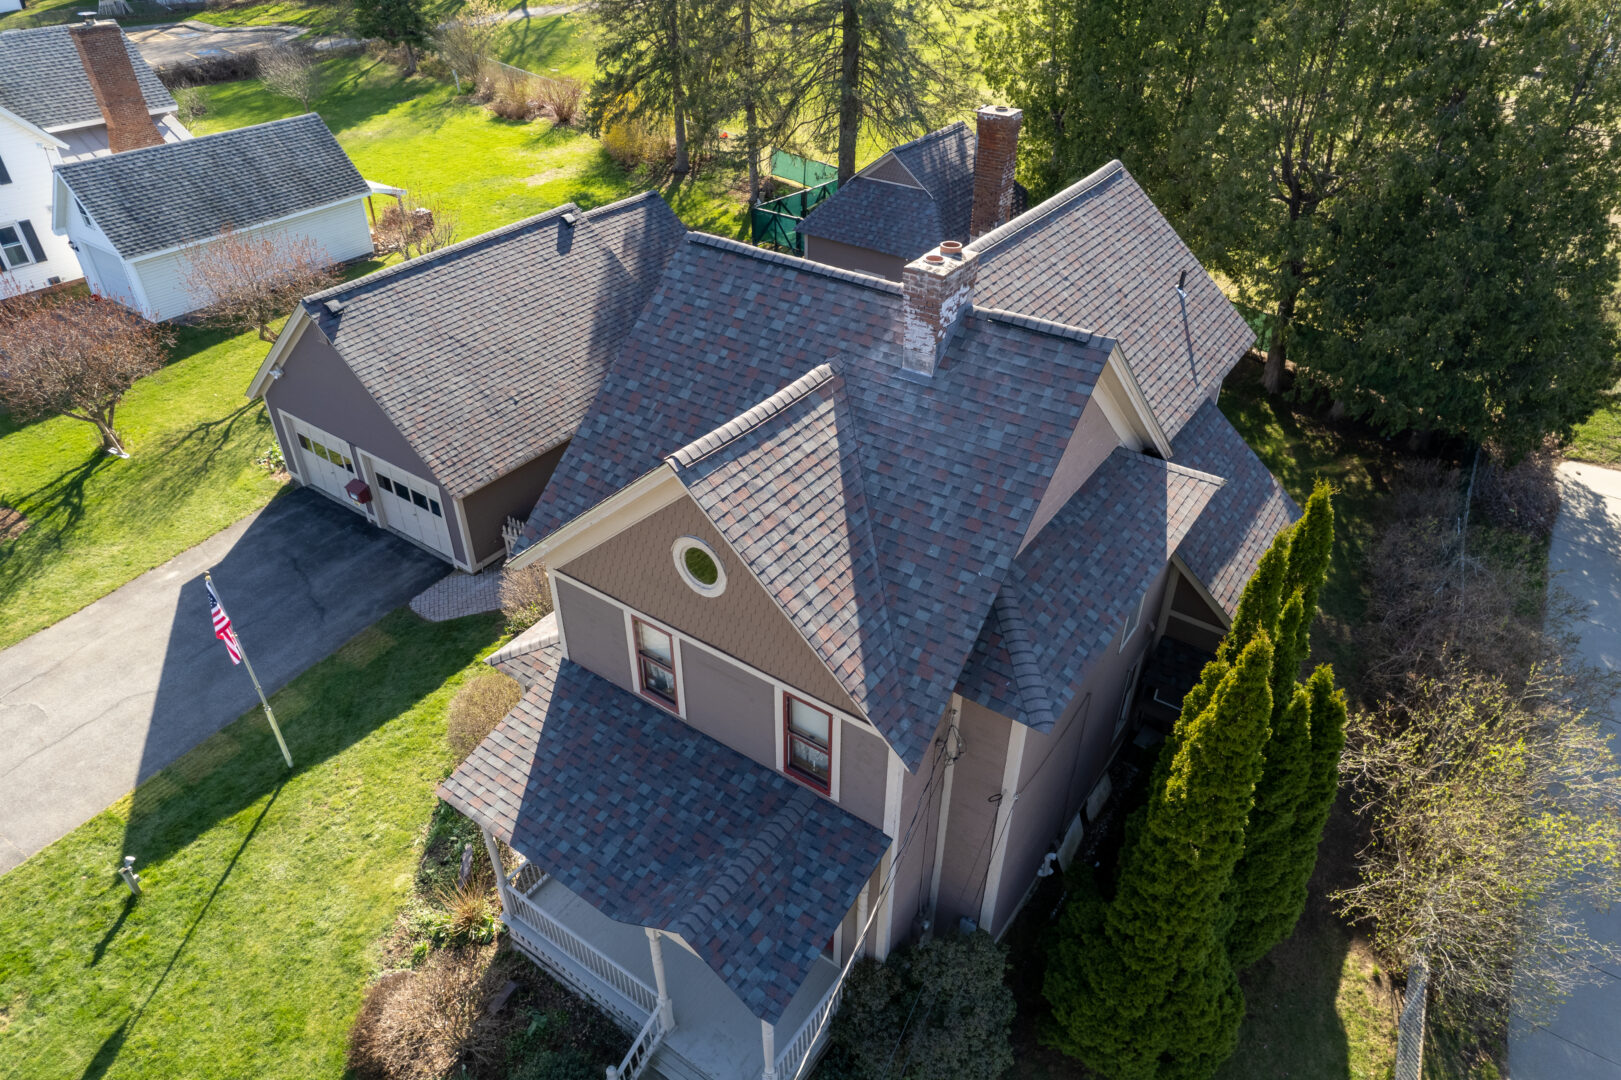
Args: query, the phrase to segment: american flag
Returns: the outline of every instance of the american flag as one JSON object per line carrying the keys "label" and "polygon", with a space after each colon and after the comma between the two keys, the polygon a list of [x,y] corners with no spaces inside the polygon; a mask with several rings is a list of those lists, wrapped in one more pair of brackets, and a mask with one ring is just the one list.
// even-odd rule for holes
{"label": "american flag", "polygon": [[231,622],[219,601],[211,582],[204,582],[209,599],[211,615],[215,636],[224,643],[234,665],[241,663],[241,651],[233,631]]}

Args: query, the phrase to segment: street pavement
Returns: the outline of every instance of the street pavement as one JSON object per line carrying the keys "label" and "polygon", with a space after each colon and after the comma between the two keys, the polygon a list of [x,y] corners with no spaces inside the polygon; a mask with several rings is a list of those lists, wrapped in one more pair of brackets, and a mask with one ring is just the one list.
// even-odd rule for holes
{"label": "street pavement", "polygon": [[[1549,554],[1554,583],[1576,597],[1586,610],[1580,627],[1582,653],[1588,662],[1614,670],[1621,665],[1621,472],[1586,464],[1568,462],[1560,466],[1561,509]],[[1621,1080],[1621,970],[1603,970],[1597,983],[1579,988],[1545,1025],[1532,1025],[1517,1015],[1511,1026],[1509,1045],[1509,1076],[1516,1080]],[[1621,904],[1605,913],[1590,912],[1589,924],[1596,936],[1613,941],[1621,940]],[[1621,752],[1621,743],[1613,737],[1621,725],[1621,706],[1619,702],[1608,719],[1614,747]]]}
{"label": "street pavement", "polygon": [[405,603],[449,570],[446,564],[313,491],[298,489],[276,499],[267,507],[60,622],[0,652],[0,875],[88,819],[258,703],[246,670],[231,665],[224,646],[213,637],[201,574],[208,568],[267,693],[272,693],[387,612]]}

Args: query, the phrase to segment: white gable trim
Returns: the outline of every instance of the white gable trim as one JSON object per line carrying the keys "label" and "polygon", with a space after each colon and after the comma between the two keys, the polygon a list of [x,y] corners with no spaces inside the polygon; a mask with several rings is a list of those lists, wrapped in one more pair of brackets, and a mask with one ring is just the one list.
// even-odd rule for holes
{"label": "white gable trim", "polygon": [[300,303],[293,312],[268,351],[266,356],[250,382],[245,395],[251,400],[262,396],[273,373],[279,370],[284,353],[295,345],[308,325],[314,323]]}
{"label": "white gable trim", "polygon": [[[1133,413],[1146,431],[1155,449],[1163,459],[1169,460],[1172,455],[1170,440],[1156,419],[1142,390],[1124,355],[1121,345],[1116,343],[1108,358],[1107,367],[1118,379]],[[1100,403],[1107,399],[1100,395]],[[1108,407],[1104,406],[1107,416]]]}
{"label": "white gable trim", "polygon": [[0,117],[13,123],[24,130],[32,134],[42,142],[60,150],[68,148],[68,144],[42,128],[28,121],[11,110],[0,107]]}
{"label": "white gable trim", "polygon": [[667,462],[657,467],[620,489],[517,554],[507,564],[509,568],[520,568],[541,559],[553,567],[566,563],[686,495],[686,489]]}

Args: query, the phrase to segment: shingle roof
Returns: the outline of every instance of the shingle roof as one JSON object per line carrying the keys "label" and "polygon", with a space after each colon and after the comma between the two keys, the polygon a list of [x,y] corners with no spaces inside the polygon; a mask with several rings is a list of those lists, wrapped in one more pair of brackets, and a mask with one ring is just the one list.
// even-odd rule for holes
{"label": "shingle roof", "polygon": [[1221,478],[1121,448],[1115,450],[1018,557],[997,606],[957,687],[962,694],[1046,732],[1065,710],[1089,663],[1110,645],[1125,620],[1223,484]]}
{"label": "shingle roof", "polygon": [[57,171],[122,257],[131,258],[212,237],[229,228],[246,228],[370,192],[366,183],[318,115],[310,114],[63,165]]}
{"label": "shingle roof", "polygon": [[[967,242],[971,222],[976,142],[975,132],[965,123],[960,121],[894,148],[891,152],[933,197],[939,209],[940,222],[946,238]],[[933,244],[907,252],[907,258],[915,258]]]}
{"label": "shingle roof", "polygon": [[[869,718],[909,766],[916,766],[1113,343],[993,312],[974,310],[951,340],[932,380],[904,376],[899,361],[900,295],[893,284],[693,233],[676,253],[645,314],[629,338],[529,523],[530,539],[549,533],[692,441],[738,417],[827,360],[839,359],[839,383],[747,425],[689,466],[697,498],[734,516],[723,524],[759,577],[787,590],[822,582],[824,589],[787,605],[789,616],[827,659],[854,699],[870,703]],[[873,593],[859,564],[861,529],[853,518],[830,523],[829,508],[853,514],[854,492],[832,486],[858,466],[871,549],[883,584],[882,610],[859,602]],[[800,530],[795,551],[809,555],[803,566],[784,565],[783,524],[796,514],[830,532]],[[818,462],[802,474],[784,470],[781,447],[789,443]],[[781,477],[775,490],[740,485],[756,471]]]}
{"label": "shingle roof", "polygon": [[[968,245],[982,254],[975,289],[976,302],[1095,330],[1117,339],[1159,425],[1171,439],[1254,341],[1254,333],[1121,163],[1113,163]],[[1187,272],[1186,300],[1178,296],[1177,284],[1182,272]]]}
{"label": "shingle roof", "polygon": [[744,757],[666,713],[564,659],[553,645],[534,657],[532,682],[519,705],[438,789],[442,798],[483,825],[611,919],[676,932],[707,962],[757,1017],[776,1023],[891,843],[883,833],[779,774]]}
{"label": "shingle roof", "polygon": [[[797,228],[804,234],[914,259],[947,239],[968,241],[972,208],[975,134],[961,121],[890,150],[890,154],[904,165],[923,188],[908,187],[858,174],[809,214]],[[880,158],[866,173],[886,159]]]}
{"label": "shingle roof", "polygon": [[1188,534],[1177,554],[1229,615],[1235,614],[1238,598],[1262,556],[1278,533],[1300,517],[1300,509],[1214,403],[1206,401],[1182,429],[1173,446],[1174,459],[1191,467],[1221,475],[1228,481]]}
{"label": "shingle roof", "polygon": [[[0,105],[43,129],[104,122],[68,25],[0,31]],[[174,112],[178,108],[173,98],[127,37],[123,39],[149,112]]]}
{"label": "shingle roof", "polygon": [[[581,214],[573,203],[308,297],[303,307],[392,422],[453,496],[463,496],[569,440],[595,397],[608,366],[645,303],[684,227],[657,194],[651,192]],[[344,303],[336,316],[324,304],[332,298]]]}

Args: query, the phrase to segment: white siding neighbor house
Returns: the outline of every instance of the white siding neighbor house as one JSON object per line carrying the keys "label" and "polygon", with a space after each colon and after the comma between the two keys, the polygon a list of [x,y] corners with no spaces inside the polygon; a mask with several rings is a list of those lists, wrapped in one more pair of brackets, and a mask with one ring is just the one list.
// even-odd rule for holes
{"label": "white siding neighbor house", "polygon": [[67,238],[54,233],[50,225],[53,169],[60,164],[104,156],[128,147],[182,141],[191,137],[175,116],[175,101],[114,22],[58,26],[0,32],[0,284],[0,288],[30,291],[82,276],[81,264]]}
{"label": "white siding neighbor house", "polygon": [[52,220],[53,231],[66,237],[78,253],[91,291],[119,301],[155,321],[189,314],[203,304],[185,284],[191,253],[229,231],[305,238],[319,246],[334,263],[372,255],[373,249],[365,202],[376,191],[396,192],[365,181],[317,114],[311,114],[65,165],[57,169]]}

